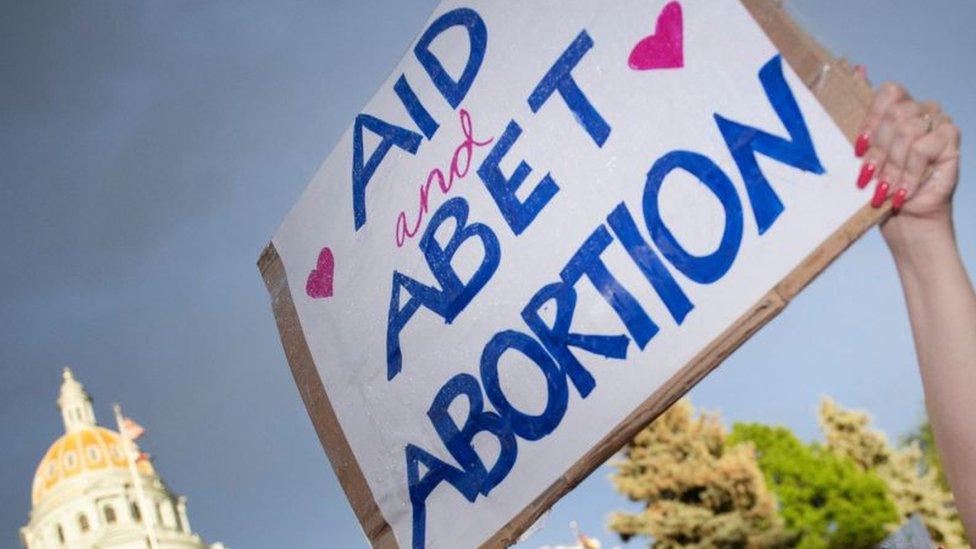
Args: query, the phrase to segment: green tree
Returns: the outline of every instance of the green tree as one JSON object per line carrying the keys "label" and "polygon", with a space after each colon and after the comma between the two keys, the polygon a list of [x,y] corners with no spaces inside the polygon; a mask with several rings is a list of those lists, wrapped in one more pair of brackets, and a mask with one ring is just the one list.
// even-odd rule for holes
{"label": "green tree", "polygon": [[635,536],[647,536],[653,539],[652,546],[658,549],[682,547],[705,548],[787,547],[793,540],[785,532],[776,510],[776,501],[766,486],[750,443],[728,448],[725,443],[726,433],[717,416],[703,413],[695,417],[694,410],[688,400],[680,400],[639,434],[626,447],[623,459],[615,463],[617,471],[610,477],[616,489],[631,499],[646,505],[642,513],[617,512],[610,517],[610,528],[626,540]]}
{"label": "green tree", "polygon": [[890,446],[884,434],[871,426],[871,418],[867,413],[845,409],[829,398],[823,398],[820,409],[820,424],[825,436],[829,450],[836,455],[849,458],[866,471],[873,471],[886,482],[901,519],[906,520],[916,513],[921,516],[934,542],[950,549],[966,547],[963,535],[964,531],[955,508],[951,493],[940,485],[936,469],[925,469],[922,465],[923,454],[918,444],[913,444],[897,449]]}
{"label": "green tree", "polygon": [[924,417],[917,427],[902,437],[901,442],[902,447],[917,444],[922,453],[923,473],[930,470],[934,470],[940,486],[944,489],[948,491],[950,490],[948,483],[935,442],[931,425],[927,417]]}
{"label": "green tree", "polygon": [[775,494],[780,504],[779,511],[789,532],[797,537],[797,547],[804,549],[835,548],[873,548],[886,536],[886,524],[897,523],[898,515],[888,495],[885,483],[874,474],[863,471],[851,461],[834,455],[817,445],[805,445],[787,428],[742,423],[734,425],[726,445],[750,443],[754,446],[760,469],[764,473],[766,482]]}

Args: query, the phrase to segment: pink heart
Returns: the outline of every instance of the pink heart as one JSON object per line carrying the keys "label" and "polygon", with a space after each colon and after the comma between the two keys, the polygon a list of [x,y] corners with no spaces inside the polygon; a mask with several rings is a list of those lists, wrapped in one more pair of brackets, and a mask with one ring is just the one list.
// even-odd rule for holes
{"label": "pink heart", "polygon": [[316,268],[312,270],[308,276],[306,286],[306,294],[313,298],[324,298],[331,297],[333,293],[334,260],[332,252],[329,247],[324,247],[321,251],[318,257]]}
{"label": "pink heart", "polygon": [[681,4],[677,1],[672,1],[665,5],[657,19],[655,33],[640,40],[631,52],[628,61],[629,66],[635,70],[646,70],[664,68],[678,68],[683,67],[683,21]]}

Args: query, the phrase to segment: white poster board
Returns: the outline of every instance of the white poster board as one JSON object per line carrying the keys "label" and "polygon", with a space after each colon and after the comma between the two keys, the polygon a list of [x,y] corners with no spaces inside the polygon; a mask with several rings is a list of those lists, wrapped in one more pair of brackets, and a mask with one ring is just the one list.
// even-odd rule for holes
{"label": "white poster board", "polygon": [[521,2],[443,1],[411,49],[336,146],[273,238],[307,346],[339,425],[376,505],[401,547],[458,547],[482,544],[536,498],[716,337],[726,330],[866,202],[854,185],[857,163],[847,141],[739,1],[553,0]]}

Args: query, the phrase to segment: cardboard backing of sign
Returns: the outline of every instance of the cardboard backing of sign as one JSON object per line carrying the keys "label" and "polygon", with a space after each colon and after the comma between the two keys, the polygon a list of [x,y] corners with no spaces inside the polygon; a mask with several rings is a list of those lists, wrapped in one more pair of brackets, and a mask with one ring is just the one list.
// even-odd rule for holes
{"label": "cardboard backing of sign", "polygon": [[[484,543],[486,547],[509,546],[550,507],[629,441],[638,432],[694,386],[759,329],[773,318],[810,282],[850,245],[887,214],[890,206],[877,209],[865,206],[848,220],[750,309],[646,400],[529,505],[517,513],[511,521]],[[343,489],[366,535],[374,547],[398,547],[392,530],[384,519],[340,425],[306,343],[281,260],[273,244],[269,244],[258,261],[258,266],[267,287],[280,336],[295,381],[315,429]],[[873,96],[866,81],[855,76],[853,68],[844,60],[834,57],[793,21],[777,0],[741,0],[744,5],[795,72],[812,92],[852,143]]]}

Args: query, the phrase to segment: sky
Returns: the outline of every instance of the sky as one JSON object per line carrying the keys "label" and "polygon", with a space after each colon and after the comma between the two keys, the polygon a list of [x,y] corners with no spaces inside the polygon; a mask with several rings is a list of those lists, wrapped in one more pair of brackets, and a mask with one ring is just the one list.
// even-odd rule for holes
{"label": "sky", "polygon": [[[30,483],[39,459],[63,430],[55,402],[62,367],[69,364],[92,395],[101,424],[110,424],[113,401],[150,430],[143,443],[171,488],[188,497],[191,526],[208,541],[221,541],[236,549],[272,547],[363,547],[367,545],[316,437],[289,372],[255,260],[330,149],[410,45],[436,4],[435,0],[282,2],[106,2],[0,2],[0,223],[4,253],[0,268],[0,433],[4,438],[0,467],[0,546],[13,546],[30,510]],[[868,410],[893,439],[917,425],[924,408],[905,307],[890,255],[875,230],[848,251],[772,322],[690,393],[695,405],[721,412],[726,422],[753,421],[785,424],[807,440],[817,439],[816,408],[821,395],[833,395],[844,405]],[[787,7],[806,29],[836,53],[865,64],[872,81],[900,80],[917,96],[940,101],[967,135],[976,126],[974,2],[959,0],[792,0]],[[611,489],[604,465],[555,506],[526,547],[570,541],[569,521],[608,544],[617,542],[605,528],[607,513],[630,505]],[[966,267],[976,273],[976,185],[973,181],[973,139],[963,138],[962,182],[955,201],[957,231]]]}

